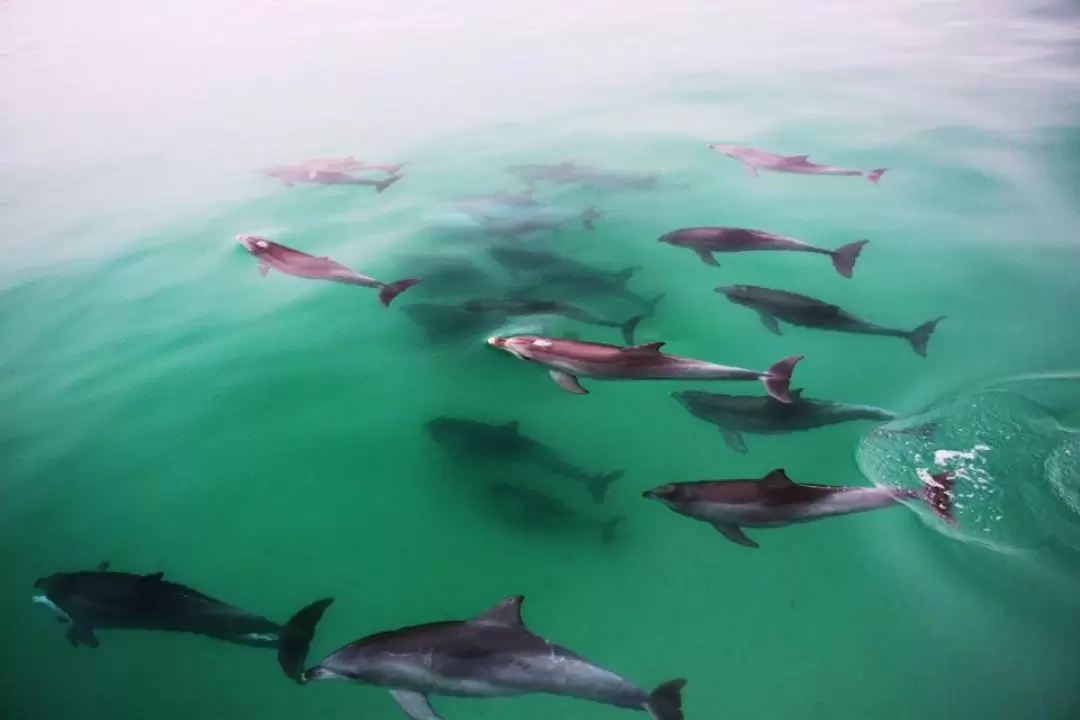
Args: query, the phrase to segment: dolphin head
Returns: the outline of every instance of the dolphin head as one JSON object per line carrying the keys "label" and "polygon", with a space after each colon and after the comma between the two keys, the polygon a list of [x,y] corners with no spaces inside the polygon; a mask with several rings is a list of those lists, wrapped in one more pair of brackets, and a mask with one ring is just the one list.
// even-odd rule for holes
{"label": "dolphin head", "polygon": [[301,676],[302,684],[314,681],[337,679],[345,679],[346,676],[332,669],[322,665],[318,665],[303,672]]}
{"label": "dolphin head", "polygon": [[707,149],[732,157],[736,155],[738,150],[737,146],[728,144],[714,144],[716,143],[707,145]]}
{"label": "dolphin head", "polygon": [[236,235],[237,241],[251,254],[257,256],[268,253],[274,244],[273,242],[263,238],[255,236],[243,234]]}
{"label": "dolphin head", "polygon": [[753,301],[754,297],[754,291],[750,286],[744,285],[732,285],[730,286],[722,286],[715,288],[716,292],[725,296],[730,301],[739,304],[747,304]]}
{"label": "dolphin head", "polygon": [[670,506],[674,505],[686,499],[686,486],[679,483],[668,483],[641,493],[643,498],[658,501]]}

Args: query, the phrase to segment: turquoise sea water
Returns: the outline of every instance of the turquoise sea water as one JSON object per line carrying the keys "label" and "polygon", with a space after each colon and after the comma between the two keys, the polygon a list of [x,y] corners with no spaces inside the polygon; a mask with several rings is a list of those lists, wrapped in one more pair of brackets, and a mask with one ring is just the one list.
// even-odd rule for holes
{"label": "turquoise sea water", "polygon": [[[278,621],[320,596],[337,598],[318,630],[312,660],[355,638],[391,627],[474,615],[506,595],[525,594],[529,627],[647,686],[684,676],[686,718],[1070,718],[1080,713],[1078,489],[1071,381],[1015,381],[1016,377],[1077,370],[1080,20],[1068,3],[855,2],[485,3],[185,3],[170,7],[119,0],[79,3],[13,1],[0,5],[0,71],[7,101],[0,122],[0,331],[0,715],[13,718],[399,718],[385,691],[328,683],[301,688],[282,677],[271,653],[192,636],[100,630],[101,648],[70,648],[61,626],[30,602],[36,578],[110,562],[115,570],[154,572]],[[795,384],[819,398],[933,415],[934,441],[874,434],[868,422],[773,437],[748,435],[743,456],[669,397],[682,388],[758,395],[757,383],[595,383],[585,398],[561,392],[542,371],[483,346],[497,332],[579,333],[580,338],[617,343],[617,330],[540,317],[485,324],[436,343],[410,317],[408,307],[513,291],[517,284],[487,257],[489,246],[522,244],[615,271],[640,266],[629,286],[644,296],[667,295],[637,335],[679,354],[754,368],[803,353]],[[748,531],[763,547],[749,551],[640,497],[643,490],[674,480],[758,477],[779,466],[801,482],[910,485],[937,460],[959,469],[959,528],[949,531],[922,510],[897,508],[775,530]],[[515,240],[487,234],[446,202],[456,195],[522,190],[507,166],[565,162],[663,176],[655,190],[598,190],[540,184],[536,196],[571,215],[593,205],[605,213],[591,233],[575,223]],[[604,505],[593,505],[577,485],[530,466],[457,459],[429,438],[424,425],[437,415],[510,422],[588,472],[624,470]],[[711,288],[739,282],[819,296],[880,324],[909,328],[945,314],[924,360],[901,341],[786,328],[778,337]],[[467,258],[492,279],[456,293],[421,283],[383,310],[370,290],[259,273],[233,236],[257,233],[391,281]],[[829,247],[869,238],[852,280],[841,279],[823,258],[789,253],[724,255],[716,269],[656,238],[695,224],[756,227]],[[285,186],[256,172],[266,165],[340,155],[407,164],[404,179],[380,195],[364,187]],[[525,525],[488,501],[491,481],[546,491],[590,518],[626,517],[609,546],[590,525]],[[625,710],[532,695],[503,700],[434,699],[444,718],[624,718]],[[731,142],[856,168],[889,167],[882,180],[748,174],[704,145]],[[565,292],[561,299],[620,320],[635,311],[632,302]]]}

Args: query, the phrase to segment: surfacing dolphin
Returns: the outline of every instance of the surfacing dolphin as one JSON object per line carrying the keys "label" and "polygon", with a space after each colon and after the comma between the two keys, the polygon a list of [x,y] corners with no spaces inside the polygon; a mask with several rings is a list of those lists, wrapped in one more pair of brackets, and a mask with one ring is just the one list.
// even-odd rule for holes
{"label": "surfacing dolphin", "polygon": [[434,622],[371,635],[341,648],[304,673],[305,682],[338,679],[387,688],[396,702],[412,720],[442,720],[428,701],[428,694],[483,698],[539,693],[582,699],[622,708],[648,712],[656,720],[682,720],[681,692],[686,680],[671,680],[650,692],[563,647],[553,644],[529,631],[520,615],[524,596],[512,596],[472,620]]}
{"label": "surfacing dolphin", "polygon": [[856,260],[868,240],[861,240],[844,245],[834,250],[818,247],[796,239],[758,230],[729,227],[695,227],[676,230],[660,237],[659,241],[678,247],[685,247],[695,252],[706,265],[719,266],[713,254],[753,251],[788,251],[829,255],[837,272],[846,278],[851,278]]}
{"label": "surfacing dolphin", "polygon": [[299,611],[284,625],[246,612],[180,584],[164,580],[161,572],[145,575],[108,571],[108,563],[103,563],[94,570],[55,574],[38,580],[34,586],[44,594],[34,597],[34,602],[48,608],[69,624],[67,639],[74,646],[98,647],[96,629],[132,629],[197,634],[235,644],[276,649],[280,666],[288,677],[300,683],[317,623],[333,600],[329,598],[317,601]]}
{"label": "surfacing dolphin", "polygon": [[726,444],[735,451],[744,454],[748,452],[741,433],[770,435],[796,432],[859,420],[885,422],[897,419],[899,415],[884,409],[871,406],[855,405],[804,398],[801,390],[790,390],[792,404],[781,403],[770,397],[752,396],[738,396],[698,391],[673,392],[672,396],[691,414],[718,427]]}
{"label": "surfacing dolphin", "polygon": [[918,489],[797,484],[789,478],[783,469],[775,469],[760,479],[716,480],[669,483],[643,493],[643,497],[661,502],[677,513],[710,524],[733,543],[756,549],[759,545],[744,534],[742,527],[772,528],[831,517],[891,507],[903,501],[918,500],[925,502],[938,517],[948,524],[955,524],[952,512],[953,500],[952,496],[953,478],[948,472],[935,475],[924,481],[926,487]]}
{"label": "surfacing dolphin", "polygon": [[792,402],[788,390],[793,369],[803,356],[792,356],[777,362],[763,372],[670,355],[661,352],[664,341],[625,347],[558,338],[550,338],[531,335],[506,337],[490,337],[487,342],[490,346],[503,350],[521,359],[537,363],[547,368],[552,379],[563,389],[574,394],[589,394],[576,379],[581,376],[602,380],[760,380],[771,396],[784,403]]}
{"label": "surfacing dolphin", "polygon": [[285,274],[311,279],[323,280],[378,289],[380,302],[387,307],[397,295],[421,281],[416,278],[409,278],[390,283],[384,283],[373,278],[359,273],[327,257],[316,257],[264,238],[240,234],[237,239],[245,249],[259,260],[258,269],[261,275],[265,277],[271,268]]}
{"label": "surfacing dolphin", "polygon": [[734,285],[714,288],[716,292],[726,296],[731,302],[757,311],[763,324],[773,334],[782,335],[777,320],[804,327],[843,333],[873,335],[906,339],[918,355],[926,357],[928,340],[944,316],[933,319],[912,330],[907,330],[883,327],[858,318],[838,306],[807,296],[791,292],[748,285]]}
{"label": "surfacing dolphin", "polygon": [[838,176],[864,176],[875,185],[888,168],[878,168],[870,171],[812,163],[808,159],[808,155],[785,156],[742,146],[727,144],[709,144],[708,149],[725,155],[742,163],[748,174],[756,177],[759,171],[781,173]]}

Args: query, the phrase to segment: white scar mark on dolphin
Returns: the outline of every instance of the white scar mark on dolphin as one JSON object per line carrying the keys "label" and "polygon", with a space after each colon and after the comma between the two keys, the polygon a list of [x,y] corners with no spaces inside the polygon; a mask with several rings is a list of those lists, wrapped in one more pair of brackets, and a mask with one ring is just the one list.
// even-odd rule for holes
{"label": "white scar mark on dolphin", "polygon": [[543,339],[534,340],[533,345],[539,347],[551,347],[553,343],[551,341]]}

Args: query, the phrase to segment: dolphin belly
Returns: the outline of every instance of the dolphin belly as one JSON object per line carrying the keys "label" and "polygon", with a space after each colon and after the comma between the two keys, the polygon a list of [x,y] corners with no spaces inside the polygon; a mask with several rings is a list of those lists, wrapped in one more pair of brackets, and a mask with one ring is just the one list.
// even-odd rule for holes
{"label": "dolphin belly", "polygon": [[649,698],[646,692],[618,675],[595,665],[581,658],[571,657],[554,650],[548,653],[517,658],[517,662],[505,664],[498,668],[493,679],[501,686],[513,689],[521,693],[543,693],[583,699],[624,708],[642,709]]}

